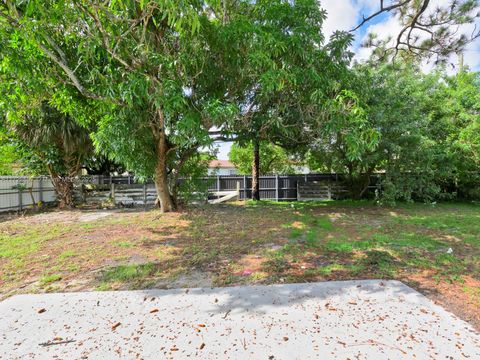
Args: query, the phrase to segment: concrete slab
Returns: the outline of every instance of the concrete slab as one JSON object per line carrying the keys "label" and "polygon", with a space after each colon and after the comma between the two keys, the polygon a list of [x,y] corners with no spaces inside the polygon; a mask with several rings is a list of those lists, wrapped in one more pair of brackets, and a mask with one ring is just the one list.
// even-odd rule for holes
{"label": "concrete slab", "polygon": [[216,359],[470,359],[480,359],[480,335],[471,327],[412,289],[397,281],[368,280],[250,287],[76,293],[13,296],[0,304],[0,359],[137,359],[185,359],[189,358]]}

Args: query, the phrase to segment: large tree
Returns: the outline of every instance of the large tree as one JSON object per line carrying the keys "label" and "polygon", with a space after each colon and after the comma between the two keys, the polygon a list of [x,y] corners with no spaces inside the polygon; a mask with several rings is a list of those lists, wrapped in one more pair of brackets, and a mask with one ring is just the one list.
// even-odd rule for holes
{"label": "large tree", "polygon": [[318,119],[317,113],[323,106],[324,101],[335,88],[335,80],[340,72],[346,68],[350,55],[346,49],[351,40],[351,35],[336,32],[328,42],[323,35],[322,27],[326,14],[315,0],[293,1],[271,0],[260,0],[253,2],[231,2],[226,43],[234,49],[224,61],[228,70],[229,94],[239,108],[239,112],[226,124],[224,131],[235,136],[240,145],[252,144],[252,198],[259,200],[258,178],[260,173],[260,148],[263,141],[272,142],[287,147],[294,147],[306,142],[306,137],[310,127],[319,125],[311,120]]}
{"label": "large tree", "polygon": [[386,65],[378,68],[366,65],[356,66],[344,86],[350,89],[333,101],[337,110],[331,114],[308,150],[310,168],[345,173],[352,197],[360,197],[365,193],[372,174],[380,172],[382,181],[382,198],[387,201],[416,199],[426,201],[448,198],[456,195],[473,198],[479,183],[478,166],[478,151],[479,137],[477,132],[479,121],[479,85],[478,74],[463,72],[454,76],[448,76],[440,69],[430,74],[422,74],[418,67],[410,63],[397,67]]}
{"label": "large tree", "polygon": [[[113,2],[81,1],[46,1],[15,2],[9,1],[0,3],[0,36],[2,59],[2,71],[9,73],[16,83],[3,90],[13,99],[22,100],[29,91],[48,88],[56,100],[53,104],[64,113],[82,113],[74,117],[95,129],[94,142],[97,148],[114,160],[134,171],[140,177],[154,177],[160,205],[163,211],[170,211],[176,208],[168,178],[180,172],[180,168],[198,147],[209,143],[208,129],[233,106],[222,103],[225,92],[220,76],[222,72],[214,54],[215,42],[226,18],[218,1],[203,1],[191,0],[179,2],[122,0]],[[76,105],[79,97],[88,104],[82,107]]]}
{"label": "large tree", "polygon": [[61,113],[56,109],[44,102],[29,113],[25,113],[21,119],[13,119],[9,120],[10,138],[15,143],[15,153],[22,156],[22,164],[26,173],[39,174],[48,173],[55,190],[60,208],[74,207],[74,198],[73,193],[74,181],[87,159],[92,156],[93,148],[89,131],[81,126],[69,116]]}

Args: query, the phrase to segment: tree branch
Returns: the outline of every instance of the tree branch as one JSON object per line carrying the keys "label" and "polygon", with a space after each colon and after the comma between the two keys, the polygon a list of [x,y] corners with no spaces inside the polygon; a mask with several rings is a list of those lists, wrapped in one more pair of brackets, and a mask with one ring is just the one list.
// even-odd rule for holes
{"label": "tree branch", "polygon": [[362,16],[362,20],[357,26],[350,30],[350,32],[353,32],[357,30],[365,24],[374,18],[382,14],[382,13],[389,12],[396,9],[401,7],[412,1],[413,0],[406,0],[402,2],[385,7],[384,8],[383,1],[384,0],[380,0],[380,10],[372,14],[365,18],[365,16]]}

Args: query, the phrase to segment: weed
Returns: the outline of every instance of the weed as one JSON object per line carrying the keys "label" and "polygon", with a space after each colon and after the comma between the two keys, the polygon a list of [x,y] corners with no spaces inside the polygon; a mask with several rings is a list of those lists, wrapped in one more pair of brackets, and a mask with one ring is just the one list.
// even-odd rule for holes
{"label": "weed", "polygon": [[129,248],[134,246],[131,242],[125,241],[122,241],[115,243],[115,246],[123,248]]}
{"label": "weed", "polygon": [[107,282],[125,281],[129,281],[143,278],[151,275],[155,272],[156,268],[155,263],[148,263],[144,264],[121,265],[117,266],[108,268],[102,275],[102,281]]}
{"label": "weed", "polygon": [[67,258],[73,257],[77,255],[73,250],[67,250],[63,252],[57,257],[61,260],[63,260]]}
{"label": "weed", "polygon": [[289,269],[290,268],[290,264],[283,256],[279,256],[277,255],[264,262],[262,265],[263,270],[270,273],[282,273]]}
{"label": "weed", "polygon": [[43,276],[40,280],[40,284],[43,286],[57,281],[61,280],[61,275],[57,274],[50,274],[52,275],[47,275]]}

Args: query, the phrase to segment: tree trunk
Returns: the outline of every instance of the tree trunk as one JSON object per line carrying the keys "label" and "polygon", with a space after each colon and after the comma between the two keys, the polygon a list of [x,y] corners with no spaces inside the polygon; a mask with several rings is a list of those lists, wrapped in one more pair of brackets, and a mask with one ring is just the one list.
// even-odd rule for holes
{"label": "tree trunk", "polygon": [[73,193],[74,187],[73,180],[69,177],[65,177],[57,175],[51,177],[52,181],[57,197],[58,202],[58,206],[60,209],[69,208],[74,208],[74,198]]}
{"label": "tree trunk", "polygon": [[255,200],[260,200],[259,185],[259,162],[260,158],[259,151],[259,142],[258,140],[254,140],[253,158],[252,169],[252,199]]}
{"label": "tree trunk", "polygon": [[159,155],[159,159],[157,159],[157,163],[155,171],[155,183],[157,194],[157,198],[156,205],[159,206],[162,212],[170,212],[175,210],[175,205],[169,190],[167,172],[166,165]]}
{"label": "tree trunk", "polygon": [[167,156],[168,146],[165,132],[163,115],[159,110],[159,129],[157,147],[157,161],[155,171],[155,184],[157,192],[157,198],[156,205],[160,207],[162,212],[170,212],[175,210],[175,205],[169,190],[167,168]]}

